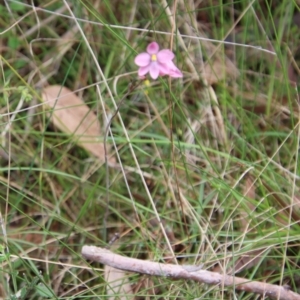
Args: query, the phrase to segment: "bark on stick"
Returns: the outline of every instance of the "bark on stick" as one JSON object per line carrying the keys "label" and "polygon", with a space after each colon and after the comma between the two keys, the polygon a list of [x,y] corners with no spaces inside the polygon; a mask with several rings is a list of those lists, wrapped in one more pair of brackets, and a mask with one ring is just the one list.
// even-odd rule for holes
{"label": "bark on stick", "polygon": [[245,291],[258,294],[275,299],[286,300],[300,300],[300,295],[289,290],[281,286],[266,283],[257,281],[252,281],[247,279],[209,271],[205,270],[200,270],[192,272],[185,266],[160,263],[131,258],[116,254],[106,249],[93,246],[83,246],[82,251],[82,255],[87,259],[122,270],[155,276],[162,276],[177,279],[186,279],[211,285],[217,285],[227,287],[234,287],[235,290]]}

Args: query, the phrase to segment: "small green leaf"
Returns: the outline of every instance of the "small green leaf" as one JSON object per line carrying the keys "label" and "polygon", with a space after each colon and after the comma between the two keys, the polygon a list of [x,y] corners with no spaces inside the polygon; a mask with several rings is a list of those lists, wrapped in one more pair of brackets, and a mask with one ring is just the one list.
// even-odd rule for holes
{"label": "small green leaf", "polygon": [[26,286],[22,287],[15,295],[10,295],[10,299],[17,300],[24,299],[27,294],[27,287]]}
{"label": "small green leaf", "polygon": [[15,12],[24,12],[25,10],[25,6],[21,3],[23,2],[11,2],[10,5],[10,9]]}
{"label": "small green leaf", "polygon": [[19,47],[20,43],[20,42],[18,38],[14,36],[10,36],[8,39],[8,44],[9,48],[13,49],[17,49]]}
{"label": "small green leaf", "polygon": [[46,287],[43,283],[39,283],[36,288],[37,293],[42,297],[45,297],[50,298],[54,296],[55,294],[53,290],[49,287]]}

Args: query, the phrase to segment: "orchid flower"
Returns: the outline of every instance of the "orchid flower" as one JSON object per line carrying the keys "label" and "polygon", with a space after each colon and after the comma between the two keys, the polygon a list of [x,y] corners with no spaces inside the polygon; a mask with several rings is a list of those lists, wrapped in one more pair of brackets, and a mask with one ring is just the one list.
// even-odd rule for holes
{"label": "orchid flower", "polygon": [[173,60],[175,56],[173,52],[168,49],[164,49],[159,51],[159,45],[155,42],[151,42],[147,47],[147,52],[139,53],[135,58],[135,64],[139,67],[138,74],[140,77],[144,77],[148,72],[151,78],[155,80],[160,76],[168,75],[174,78],[180,78],[184,76],[179,69],[175,65],[172,60]]}

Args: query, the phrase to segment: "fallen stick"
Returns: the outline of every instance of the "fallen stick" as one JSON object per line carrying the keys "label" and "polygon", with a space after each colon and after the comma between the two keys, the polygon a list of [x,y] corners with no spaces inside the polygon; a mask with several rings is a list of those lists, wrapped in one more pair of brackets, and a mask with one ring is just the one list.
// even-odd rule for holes
{"label": "fallen stick", "polygon": [[122,270],[155,276],[163,276],[176,279],[186,279],[208,284],[213,285],[217,285],[229,287],[234,287],[236,290],[245,291],[262,295],[275,299],[286,300],[300,300],[300,295],[280,286],[257,281],[252,281],[242,278],[204,270],[197,270],[197,266],[194,270],[189,266],[181,265],[165,264],[154,262],[125,257],[114,253],[106,249],[93,246],[83,246],[82,251],[82,255],[87,259],[107,265]]}

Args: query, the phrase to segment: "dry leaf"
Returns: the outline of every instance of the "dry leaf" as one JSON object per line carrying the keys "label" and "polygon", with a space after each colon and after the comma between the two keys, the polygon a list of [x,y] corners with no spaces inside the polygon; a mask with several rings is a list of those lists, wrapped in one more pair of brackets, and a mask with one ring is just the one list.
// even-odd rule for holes
{"label": "dry leaf", "polygon": [[127,277],[124,271],[116,269],[107,265],[105,265],[104,271],[105,279],[107,283],[107,295],[112,297],[107,298],[109,299],[107,300],[116,300],[114,299],[123,300],[127,300],[132,299],[134,298],[132,290]]}
{"label": "dry leaf", "polygon": [[[89,152],[103,161],[105,160],[104,144],[99,142],[100,137],[102,141],[104,133],[100,132],[100,125],[97,117],[85,103],[70,90],[64,87],[57,85],[45,87],[42,94],[42,99],[49,108],[53,109],[52,118],[53,124],[62,131],[73,136],[74,141]],[[110,158],[109,161],[114,162],[114,158]]]}

